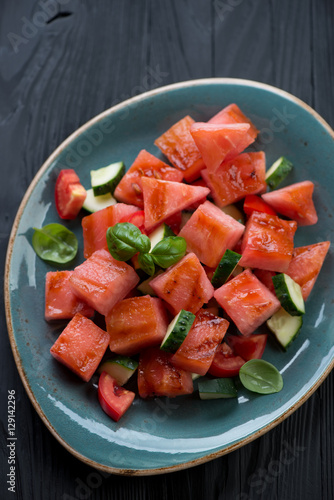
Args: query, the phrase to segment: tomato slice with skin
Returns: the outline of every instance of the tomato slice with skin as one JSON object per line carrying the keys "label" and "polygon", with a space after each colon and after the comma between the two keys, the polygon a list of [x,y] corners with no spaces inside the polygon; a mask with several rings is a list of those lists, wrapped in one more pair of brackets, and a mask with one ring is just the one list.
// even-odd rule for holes
{"label": "tomato slice with skin", "polygon": [[132,214],[128,217],[124,217],[120,222],[127,222],[132,224],[139,228],[140,230],[143,234],[147,234],[147,232],[145,229],[145,212],[141,210]]}
{"label": "tomato slice with skin", "polygon": [[261,359],[267,342],[268,334],[253,334],[248,337],[232,335],[227,338],[227,341],[230,347],[234,350],[235,354],[241,357],[247,361],[253,359]]}
{"label": "tomato slice with skin", "polygon": [[63,219],[69,219],[67,220],[75,219],[82,207],[87,195],[85,188],[83,187],[77,174],[73,169],[64,169],[59,172],[55,187],[55,199],[56,207],[59,217]]}
{"label": "tomato slice with skin", "polygon": [[277,212],[267,203],[258,196],[254,195],[246,195],[244,202],[243,210],[247,215],[251,215],[251,213],[255,211],[265,213],[272,215],[277,215]]}
{"label": "tomato slice with skin", "polygon": [[118,385],[115,379],[106,372],[104,371],[100,376],[98,386],[98,398],[103,411],[116,422],[121,418],[131,405],[135,397],[135,393],[124,388]]}
{"label": "tomato slice with skin", "polygon": [[232,348],[225,342],[223,342],[217,347],[213,361],[209,369],[208,373],[216,377],[233,377],[238,375],[240,368],[244,365],[246,361],[241,357],[235,354]]}

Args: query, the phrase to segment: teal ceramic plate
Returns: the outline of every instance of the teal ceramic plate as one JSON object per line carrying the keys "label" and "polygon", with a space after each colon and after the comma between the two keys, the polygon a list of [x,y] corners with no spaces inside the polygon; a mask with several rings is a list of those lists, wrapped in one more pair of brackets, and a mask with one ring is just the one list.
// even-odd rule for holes
{"label": "teal ceramic plate", "polygon": [[[295,166],[288,183],[309,179],[315,183],[315,203],[319,217],[318,225],[297,229],[296,246],[327,240],[333,241],[334,189],[334,133],[319,115],[298,99],[278,89],[252,81],[225,79],[208,79],[181,83],[154,90],[113,107],[90,121],[73,134],[55,151],[38,172],[20,206],[10,239],[6,270],[6,308],[9,336],[18,369],[28,394],[36,410],[53,435],[75,456],[96,468],[119,474],[155,474],[189,467],[207,461],[241,447],[280,423],[307,399],[327,376],[334,364],[334,321],[333,317],[334,275],[332,251],[328,255],[316,286],[308,300],[302,331],[287,353],[283,353],[270,341],[264,356],[280,370],[284,379],[284,388],[280,393],[267,396],[256,395],[241,389],[237,400],[200,401],[197,394],[170,400],[165,398],[149,401],[137,400],[119,423],[114,423],[101,409],[97,400],[96,379],[87,384],[82,382],[49,356],[49,350],[64,325],[48,325],[43,318],[45,273],[52,268],[36,256],[31,246],[32,227],[59,221],[53,202],[55,180],[60,168],[75,168],[85,186],[89,186],[89,170],[121,159],[129,167],[142,147],[160,157],[153,140],[188,113],[196,120],[205,121],[227,104],[236,102],[261,131],[254,149],[266,151],[268,166],[281,155],[287,156]],[[80,237],[80,219],[66,224]],[[73,267],[82,260],[82,239],[80,250]]]}

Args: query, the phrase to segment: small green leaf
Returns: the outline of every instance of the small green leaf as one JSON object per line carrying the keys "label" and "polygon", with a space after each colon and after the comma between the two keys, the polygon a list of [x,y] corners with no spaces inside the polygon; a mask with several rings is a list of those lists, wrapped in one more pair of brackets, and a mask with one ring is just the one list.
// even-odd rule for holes
{"label": "small green leaf", "polygon": [[150,253],[146,253],[142,254],[138,254],[138,262],[140,266],[141,269],[150,276],[153,276],[155,272],[155,266],[154,261]]}
{"label": "small green leaf", "polygon": [[108,228],[107,233],[107,243],[110,254],[117,260],[122,261],[127,261],[138,252],[145,253],[149,252],[151,245],[149,238],[145,235],[134,225],[130,223],[118,223],[113,226]]}
{"label": "small green leaf", "polygon": [[77,254],[78,246],[78,241],[74,233],[61,224],[56,223],[52,223],[40,228],[33,228],[35,231],[32,237],[32,244],[35,251],[40,258],[49,262],[62,263],[66,263],[72,261]]}
{"label": "small green leaf", "polygon": [[183,237],[171,236],[165,238],[158,243],[151,251],[151,255],[155,263],[159,266],[163,268],[167,268],[172,265],[176,263],[185,255],[186,251],[186,241]]}
{"label": "small green leaf", "polygon": [[269,394],[279,392],[283,387],[283,379],[280,373],[274,365],[261,359],[253,359],[246,362],[241,368],[239,372],[239,377],[242,384],[250,391],[262,394]]}

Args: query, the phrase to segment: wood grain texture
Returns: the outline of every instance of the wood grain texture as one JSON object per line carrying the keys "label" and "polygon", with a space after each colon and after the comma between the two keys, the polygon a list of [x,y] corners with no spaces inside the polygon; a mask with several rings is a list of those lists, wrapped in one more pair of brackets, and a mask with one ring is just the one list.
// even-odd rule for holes
{"label": "wood grain texture", "polygon": [[[0,59],[0,116],[1,172],[4,185],[0,199],[0,259],[3,267],[9,234],[20,200],[43,161],[73,131],[93,116],[114,104],[146,90],[178,81],[215,76],[247,78],[275,85],[296,95],[315,108],[334,127],[334,4],[332,0],[195,0],[74,0],[50,1],[56,12],[48,14],[46,20],[27,37],[22,19],[33,20],[36,13],[43,12],[38,0],[1,0]],[[15,367],[6,333],[5,314],[1,308],[0,365],[0,498],[15,498],[22,500],[104,499],[109,500],[248,500],[252,499],[291,500],[332,500],[334,496],[334,401],[333,372],[307,402],[282,424],[252,443],[228,455],[195,468],[161,476],[133,478],[104,475],[79,462],[60,446],[44,426],[29,402]],[[17,494],[9,494],[6,489],[7,459],[7,392],[10,388],[16,390],[17,466]],[[10,33],[21,36],[24,40],[14,49]]]}

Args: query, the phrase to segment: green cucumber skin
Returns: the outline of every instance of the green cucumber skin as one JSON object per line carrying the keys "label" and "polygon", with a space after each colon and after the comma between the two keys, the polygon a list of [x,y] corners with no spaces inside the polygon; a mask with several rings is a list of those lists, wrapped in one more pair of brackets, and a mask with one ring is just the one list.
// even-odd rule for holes
{"label": "green cucumber skin", "polygon": [[121,161],[122,165],[119,171],[116,176],[111,179],[110,180],[110,181],[104,184],[98,186],[94,186],[92,187],[94,194],[94,196],[98,196],[109,193],[113,194],[122,177],[124,176],[125,172],[125,166]]}
{"label": "green cucumber skin", "polygon": [[281,160],[281,162],[275,171],[267,177],[266,175],[266,182],[270,190],[272,190],[276,189],[278,185],[282,182],[291,171],[293,167],[293,164],[285,158],[281,156],[277,161]]}
{"label": "green cucumber skin", "polygon": [[190,311],[181,310],[177,321],[166,339],[164,339],[162,345],[161,343],[160,349],[168,352],[175,353],[182,343],[190,330],[196,317],[193,313],[189,312]]}
{"label": "green cucumber skin", "polygon": [[[111,196],[109,197],[107,201],[103,201],[99,200],[100,197],[93,194],[93,189],[89,189],[88,191],[87,189],[87,196],[85,201],[83,205],[83,208],[89,212],[92,213],[96,212],[104,208],[106,208],[115,204],[116,204],[116,199],[110,194],[112,193],[108,193],[106,194]],[[104,200],[106,195],[103,195]],[[100,202],[102,204],[99,206]]]}
{"label": "green cucumber skin", "polygon": [[[266,323],[268,327],[273,334],[277,342],[285,352],[291,344],[298,336],[300,334],[303,323],[303,316],[291,316],[291,319],[296,323],[298,323],[292,332],[293,333],[285,331],[287,321],[289,321],[289,314],[282,308],[269,319],[268,319]],[[284,325],[280,327],[280,332],[275,324],[275,321],[278,316],[282,316],[282,313],[287,319]]]}
{"label": "green cucumber skin", "polygon": [[224,284],[225,284],[228,279],[231,275],[234,270],[237,266],[241,258],[241,255],[231,250],[227,249],[224,254],[221,260],[216,269],[212,278],[211,283],[216,289]]}
{"label": "green cucumber skin", "polygon": [[216,378],[218,379],[202,380],[198,382],[198,386],[199,392],[201,399],[208,399],[230,398],[237,397],[237,391],[234,383],[231,378]]}
{"label": "green cucumber skin", "polygon": [[305,313],[305,310],[302,311],[298,309],[290,295],[285,280],[285,275],[282,273],[276,275],[272,277],[273,285],[274,283],[275,292],[283,308],[292,316],[299,316]]}

